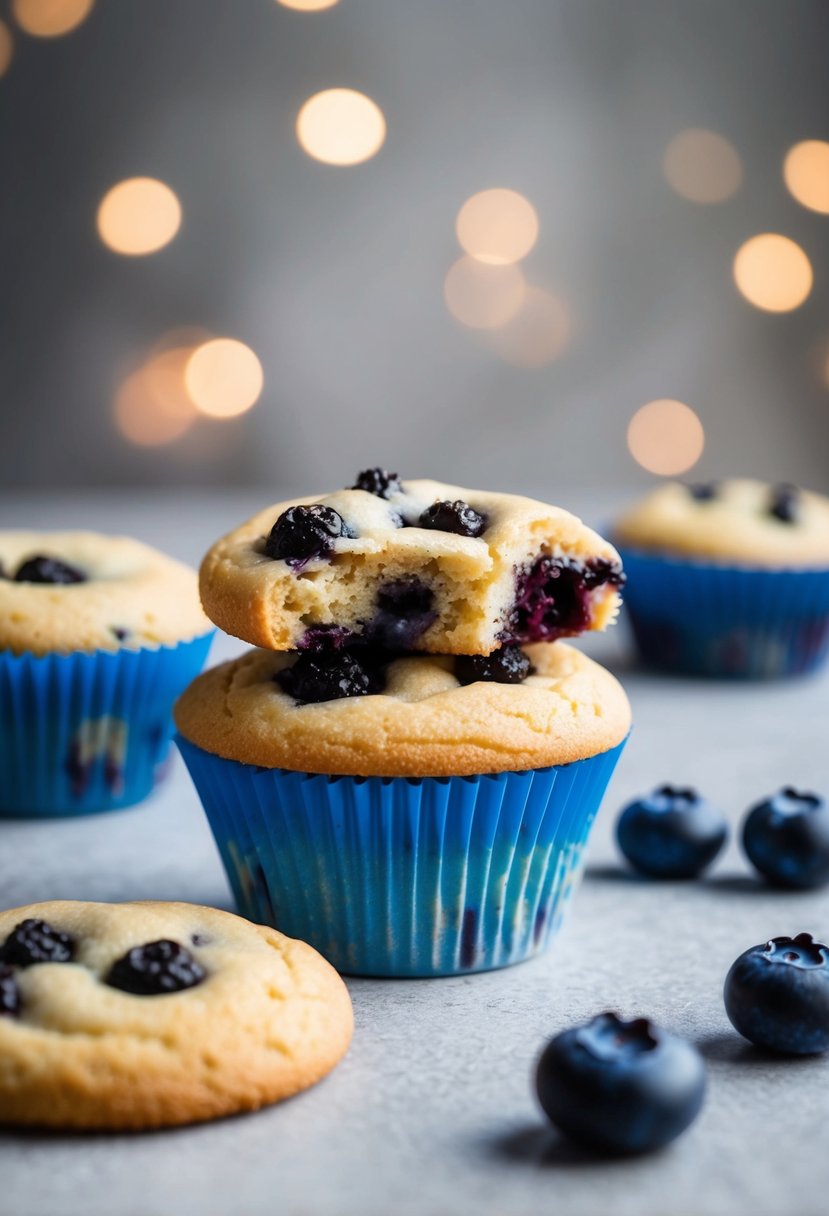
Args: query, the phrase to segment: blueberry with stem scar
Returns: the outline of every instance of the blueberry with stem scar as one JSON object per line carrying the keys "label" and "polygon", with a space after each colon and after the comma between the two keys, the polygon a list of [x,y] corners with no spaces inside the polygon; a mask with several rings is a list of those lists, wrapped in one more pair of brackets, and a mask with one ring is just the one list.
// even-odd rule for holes
{"label": "blueberry with stem scar", "polygon": [[697,876],[710,865],[721,850],[728,836],[728,826],[724,816],[693,789],[663,785],[650,794],[629,804],[621,811],[616,828],[617,842],[622,853],[634,869],[646,876],[659,879],[689,879]]}
{"label": "blueberry with stem scar", "polygon": [[639,1153],[660,1148],[680,1135],[694,1120],[702,1106],[706,1083],[705,1067],[698,1051],[689,1042],[665,1031],[643,1017],[628,1021],[609,1011],[554,1037],[543,1051],[537,1067],[536,1088],[542,1108],[553,1123],[569,1137],[591,1149],[611,1153]]}
{"label": "blueberry with stem scar", "polygon": [[825,885],[829,880],[829,804],[816,794],[796,791],[793,787],[784,787],[781,791],[756,805],[748,813],[742,829],[742,844],[748,859],[766,880],[773,885],[793,889],[807,889]]}
{"label": "blueberry with stem scar", "polygon": [[829,947],[815,940],[806,932],[793,937],[777,937],[744,951],[730,968],[724,985],[724,1001],[728,1016],[737,1031],[757,1046],[777,1052],[804,1055],[829,1050]]}

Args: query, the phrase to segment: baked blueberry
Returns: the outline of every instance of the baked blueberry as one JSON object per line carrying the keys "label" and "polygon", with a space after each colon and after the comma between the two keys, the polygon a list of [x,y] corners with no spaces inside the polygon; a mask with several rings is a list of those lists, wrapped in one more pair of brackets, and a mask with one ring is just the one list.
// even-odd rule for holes
{"label": "baked blueberry", "polygon": [[110,986],[135,995],[158,995],[186,990],[202,982],[207,974],[186,948],[172,940],[162,939],[134,947],[114,963],[104,981]]}
{"label": "baked blueberry", "polygon": [[442,531],[468,537],[480,537],[486,527],[486,518],[467,503],[459,499],[452,502],[440,501],[434,503],[423,511],[418,521],[418,526],[425,529]]}
{"label": "baked blueberry", "polygon": [[32,918],[27,918],[18,924],[0,947],[0,961],[23,968],[36,964],[45,963],[67,963],[73,959],[75,944],[71,936],[56,929],[43,920]]}
{"label": "baked blueberry", "polygon": [[791,524],[798,522],[799,512],[799,490],[795,486],[788,484],[782,484],[773,487],[771,491],[768,509],[771,516],[784,523]]}
{"label": "baked blueberry", "polygon": [[297,648],[304,651],[334,651],[342,649],[352,637],[352,631],[337,625],[330,624],[314,626],[307,629],[300,641]]}
{"label": "baked blueberry", "polygon": [[391,494],[402,492],[402,487],[397,473],[391,473],[384,469],[377,467],[360,472],[352,489],[359,489],[381,498],[388,499]]}
{"label": "baked blueberry", "polygon": [[778,886],[795,889],[808,889],[829,883],[829,804],[814,793],[799,792],[791,787],[785,787],[778,793],[754,806],[747,814],[742,831],[742,844],[747,857],[768,882]]}
{"label": "baked blueberry", "polygon": [[303,652],[291,667],[284,668],[274,677],[281,689],[300,703],[316,703],[351,697],[368,695],[382,690],[382,680],[374,665],[346,651],[317,652]]}
{"label": "baked blueberry", "polygon": [[689,1042],[664,1030],[642,1017],[627,1022],[609,1011],[554,1037],[543,1051],[537,1067],[536,1086],[542,1108],[553,1123],[568,1136],[590,1148],[604,1152],[638,1153],[660,1148],[681,1134],[694,1120],[702,1106],[706,1082],[705,1066],[699,1053]]}
{"label": "baked blueberry", "polygon": [[688,492],[693,499],[700,502],[711,501],[717,497],[719,488],[716,482],[708,483],[692,483],[687,486]]}
{"label": "baked blueberry", "polygon": [[605,584],[619,587],[626,581],[620,564],[597,558],[585,563],[543,555],[529,565],[517,571],[515,597],[504,636],[505,641],[530,642],[553,641],[560,637],[577,634],[588,628],[591,617],[590,594]]}
{"label": "baked blueberry", "polygon": [[533,669],[529,659],[519,646],[508,644],[486,656],[456,656],[454,663],[454,674],[462,686],[480,681],[512,684],[521,683],[531,674]]}
{"label": "baked blueberry", "polygon": [[24,561],[18,569],[13,581],[40,584],[70,585],[87,581],[85,574],[71,565],[57,558],[44,555],[38,555]]}
{"label": "baked blueberry", "polygon": [[291,506],[279,516],[265,542],[265,551],[269,557],[294,562],[304,562],[311,558],[325,555],[329,552],[335,539],[353,534],[337,511],[323,504]]}
{"label": "baked blueberry", "polygon": [[737,1031],[755,1045],[775,1051],[793,1054],[811,1054],[829,1050],[829,947],[815,940],[806,932],[793,937],[777,937],[744,952],[732,965],[725,980],[724,997],[726,1012]]}
{"label": "baked blueberry", "polygon": [[0,964],[0,1016],[14,1016],[19,1012],[20,1004],[20,996],[14,971],[11,966]]}
{"label": "baked blueberry", "polygon": [[635,870],[652,878],[679,879],[695,877],[711,864],[724,845],[728,835],[728,825],[723,815],[693,789],[662,785],[644,798],[632,802],[622,809],[616,825],[617,842],[622,853]]}
{"label": "baked blueberry", "polygon": [[382,585],[378,590],[374,615],[367,626],[366,633],[372,645],[392,651],[414,649],[421,637],[437,618],[437,613],[433,607],[434,593],[427,585],[415,578],[408,578],[393,581]]}

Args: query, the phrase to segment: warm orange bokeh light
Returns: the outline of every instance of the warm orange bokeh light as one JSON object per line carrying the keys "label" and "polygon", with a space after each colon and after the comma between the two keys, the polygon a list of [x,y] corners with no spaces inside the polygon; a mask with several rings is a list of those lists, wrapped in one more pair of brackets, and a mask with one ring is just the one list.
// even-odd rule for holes
{"label": "warm orange bokeh light", "polygon": [[805,207],[823,214],[829,214],[829,143],[816,140],[799,142],[790,149],[784,160],[783,171],[785,183],[793,197]]}
{"label": "warm orange bokeh light", "polygon": [[811,263],[802,248],[789,238],[779,234],[767,233],[755,236],[744,243],[735,256],[733,272],[736,285],[743,296],[757,308],[772,312],[783,312],[795,309],[805,301],[811,290],[813,279]]}
{"label": "warm orange bokeh light", "polygon": [[704,449],[704,430],[699,418],[691,408],[680,401],[669,399],[659,399],[642,406],[631,418],[627,432],[628,448],[634,459],[649,472],[664,476],[675,476],[688,471],[699,459]]}
{"label": "warm orange bokeh light", "polygon": [[277,0],[278,3],[285,7],[303,12],[318,11],[330,8],[337,4],[339,0]]}
{"label": "warm orange bokeh light", "polygon": [[192,345],[167,347],[150,356],[146,364],[127,377],[116,395],[114,413],[119,430],[131,443],[149,447],[166,445],[181,437],[194,422],[196,414],[185,388],[185,369],[192,352]]}
{"label": "warm orange bokeh light", "polygon": [[571,331],[569,315],[562,302],[544,289],[528,285],[519,310],[504,326],[492,332],[489,338],[489,346],[506,361],[519,367],[541,367],[552,363],[567,346]]}
{"label": "warm orange bokeh light", "polygon": [[444,297],[450,313],[464,325],[478,329],[492,329],[505,324],[518,312],[524,298],[526,288],[523,274],[516,264],[496,266],[483,263],[467,255],[456,261],[447,274],[444,285]]}
{"label": "warm orange bokeh light", "polygon": [[483,262],[499,265],[516,262],[524,258],[536,243],[539,227],[537,214],[531,203],[522,195],[509,189],[495,188],[479,192],[467,199],[459,211],[456,222],[456,230],[459,242],[467,253]]}
{"label": "warm orange bokeh light", "polygon": [[0,21],[0,77],[2,77],[8,69],[13,58],[14,46],[14,41],[11,33],[8,27],[4,22]]}
{"label": "warm orange bokeh light", "polygon": [[41,37],[57,37],[72,31],[86,19],[94,5],[94,0],[12,0],[12,13],[19,26],[28,34]]}
{"label": "warm orange bokeh light", "polygon": [[296,131],[299,144],[308,155],[325,163],[342,166],[358,164],[374,156],[385,141],[386,123],[382,112],[375,102],[363,94],[351,89],[336,88],[317,93],[305,102],[297,116]]}
{"label": "warm orange bokeh light", "polygon": [[180,228],[182,213],[179,201],[173,190],[164,183],[155,179],[138,177],[119,182],[105,194],[98,208],[97,227],[102,242],[115,252],[129,256],[140,256],[154,253],[168,244],[175,236]]}
{"label": "warm orange bokeh light", "polygon": [[243,414],[255,404],[261,393],[265,381],[261,364],[252,349],[240,341],[228,338],[214,338],[199,346],[189,358],[185,371],[186,389],[193,404],[200,413],[212,418],[225,419]]}
{"label": "warm orange bokeh light", "polygon": [[667,181],[677,194],[691,201],[703,204],[719,203],[733,196],[741,185],[743,173],[740,157],[729,141],[715,132],[701,129],[687,129],[674,136],[667,146],[663,160],[663,171]]}

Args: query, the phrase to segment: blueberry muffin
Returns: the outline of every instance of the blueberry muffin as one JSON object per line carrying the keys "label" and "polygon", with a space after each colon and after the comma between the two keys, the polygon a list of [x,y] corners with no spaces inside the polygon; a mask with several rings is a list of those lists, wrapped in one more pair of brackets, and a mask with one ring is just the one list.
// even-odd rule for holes
{"label": "blueberry muffin", "polygon": [[28,815],[67,814],[107,809],[131,804],[146,796],[163,772],[171,731],[170,711],[176,696],[202,667],[213,631],[199,604],[196,572],[137,541],[87,532],[40,532],[0,531],[0,767],[5,775],[0,787],[0,814]]}
{"label": "blueberry muffin", "polygon": [[254,1109],[287,1097],[317,1082],[334,1067],[348,1046],[353,1026],[349,994],[332,968],[310,946],[216,909],[176,903],[101,904],[51,901],[0,913],[0,1121],[5,1125],[63,1129],[135,1130],[185,1124]]}
{"label": "blueberry muffin", "polygon": [[182,695],[175,709],[178,743],[204,805],[241,911],[311,942],[342,971],[377,975],[435,975],[480,970],[516,962],[544,948],[555,930],[577,881],[590,827],[629,730],[630,708],[621,686],[604,669],[567,644],[506,646],[488,656],[404,655],[370,649],[293,654],[256,650],[205,673]]}
{"label": "blueberry muffin", "polygon": [[735,479],[707,484],[666,483],[622,514],[613,527],[614,539],[622,552],[629,581],[625,599],[637,642],[644,660],[655,667],[701,675],[763,678],[811,672],[823,663],[829,650],[829,499],[787,484],[771,485],[756,480]]}
{"label": "blueberry muffin", "polygon": [[220,628],[253,644],[275,650],[331,650],[360,641],[389,648],[444,654],[488,654],[503,644],[545,642],[605,627],[616,615],[623,576],[617,551],[567,511],[525,497],[470,490],[421,479],[401,482],[397,476],[375,468],[361,473],[352,489],[270,506],[214,544],[201,565],[200,590],[206,612]]}

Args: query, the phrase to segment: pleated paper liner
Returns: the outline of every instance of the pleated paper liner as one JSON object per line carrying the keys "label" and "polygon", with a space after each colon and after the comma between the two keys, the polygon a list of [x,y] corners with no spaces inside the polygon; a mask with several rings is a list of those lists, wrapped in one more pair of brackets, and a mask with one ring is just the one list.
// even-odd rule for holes
{"label": "pleated paper liner", "polygon": [[829,654],[829,569],[751,568],[658,555],[620,547],[627,578],[624,601],[641,657],[651,667],[685,674],[734,679],[770,679],[806,674],[820,668]]}
{"label": "pleated paper liner", "polygon": [[163,775],[173,729],[171,715],[174,700],[203,667],[213,636],[215,631],[175,645],[106,651],[40,655],[0,652],[0,815],[33,817],[74,815],[123,808],[145,799]]}
{"label": "pleated paper liner", "polygon": [[241,914],[311,943],[344,973],[378,976],[438,976],[480,971],[517,963],[544,949],[557,930],[580,877],[587,837],[624,743],[602,754],[569,764],[524,772],[449,778],[367,778],[339,777],[257,768],[210,754],[178,736],[177,742],[203,803]]}

